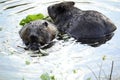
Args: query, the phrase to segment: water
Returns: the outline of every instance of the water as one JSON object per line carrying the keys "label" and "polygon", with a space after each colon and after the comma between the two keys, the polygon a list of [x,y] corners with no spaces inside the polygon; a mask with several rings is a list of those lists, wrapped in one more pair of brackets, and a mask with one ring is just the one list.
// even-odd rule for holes
{"label": "water", "polygon": [[[120,11],[120,1],[118,0],[73,0],[77,2],[75,6],[81,8],[79,9],[88,10],[96,10],[102,13],[111,19],[117,27],[117,29],[115,32],[115,34],[111,40],[100,46],[95,48],[90,46],[77,43],[73,40],[71,39],[68,41],[56,41],[56,44],[52,47],[51,48],[46,50],[49,54],[48,56],[38,57],[31,57],[30,51],[26,51],[22,48],[18,47],[19,46],[23,46],[22,40],[20,38],[18,32],[21,28],[19,24],[20,20],[24,18],[29,14],[42,13],[46,15],[47,15],[47,7],[52,4],[61,1],[49,0],[42,1],[40,0],[1,0],[0,3],[0,55],[0,80],[40,80],[40,75],[47,72],[48,74],[53,75],[55,76],[56,80],[86,80],[90,78],[92,79],[90,80],[108,80],[110,74],[112,63],[113,60],[114,62],[112,77],[112,80],[120,80],[120,62],[119,64],[120,58],[120,46],[119,48],[120,42],[120,36],[119,38],[120,30],[120,21],[119,17]],[[27,62],[29,63],[31,64],[27,64]],[[105,58],[105,60],[102,59]],[[97,76],[97,78],[94,77]],[[101,68],[102,65],[102,70]],[[100,79],[99,77],[100,74]]]}

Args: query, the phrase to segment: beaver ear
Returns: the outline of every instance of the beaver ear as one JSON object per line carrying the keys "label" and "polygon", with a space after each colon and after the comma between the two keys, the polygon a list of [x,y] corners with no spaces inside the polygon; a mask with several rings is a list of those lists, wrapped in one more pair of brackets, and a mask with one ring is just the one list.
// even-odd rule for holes
{"label": "beaver ear", "polygon": [[47,24],[49,23],[45,22],[42,24],[47,27],[49,25]]}

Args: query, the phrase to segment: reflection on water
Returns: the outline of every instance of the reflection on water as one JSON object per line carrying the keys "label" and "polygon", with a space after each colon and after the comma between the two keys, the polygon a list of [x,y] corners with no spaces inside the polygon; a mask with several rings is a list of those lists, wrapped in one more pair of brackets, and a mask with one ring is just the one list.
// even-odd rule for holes
{"label": "reflection on water", "polygon": [[[105,37],[99,38],[97,39],[97,42],[96,39],[93,39],[93,41],[95,41],[94,43],[88,43],[88,45],[92,46],[92,47],[97,47],[99,46],[106,43],[108,41],[113,37],[114,33],[111,33],[111,34],[104,36]],[[85,42],[83,44],[88,42]],[[88,41],[89,42],[89,41]]]}
{"label": "reflection on water", "polygon": [[[80,9],[87,10],[96,10],[104,14],[108,17],[114,22],[117,27],[117,31],[116,29],[115,34],[110,41],[108,41],[104,44],[98,47],[92,47],[75,42],[72,38],[67,41],[61,41],[63,40],[57,41],[56,39],[56,44],[52,47],[51,48],[46,50],[49,54],[48,56],[40,57],[30,57],[30,55],[32,55],[30,51],[26,51],[18,46],[24,46],[19,36],[18,31],[20,30],[21,26],[19,26],[19,24],[20,20],[24,18],[25,16],[29,14],[40,13],[47,15],[47,6],[58,2],[59,1],[55,0],[48,1],[50,0],[43,1],[39,0],[1,0],[0,3],[0,29],[1,27],[0,34],[0,80],[23,80],[21,79],[30,80],[40,80],[40,75],[46,72],[50,74],[50,75],[54,75],[57,80],[86,80],[91,78],[91,80],[102,80],[108,80],[108,79],[110,75],[112,61],[114,61],[113,71],[112,76],[112,80],[119,80],[120,78],[120,62],[119,64],[120,58],[120,49],[119,45],[120,37],[119,39],[120,30],[119,25],[120,27],[120,21],[119,17],[120,11],[119,5],[120,7],[120,2],[116,0],[117,1],[107,0],[91,0],[93,1],[87,0],[78,0],[73,0],[77,2],[75,6],[79,7]],[[29,64],[25,63],[27,62],[31,63]],[[94,71],[95,75],[93,73]]]}

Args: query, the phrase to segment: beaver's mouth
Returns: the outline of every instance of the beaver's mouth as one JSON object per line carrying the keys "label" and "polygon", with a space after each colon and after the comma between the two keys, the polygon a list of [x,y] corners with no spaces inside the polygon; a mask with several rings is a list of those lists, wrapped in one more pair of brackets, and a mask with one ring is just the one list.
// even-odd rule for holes
{"label": "beaver's mouth", "polygon": [[40,49],[41,48],[41,44],[39,43],[29,43],[28,48],[29,49],[35,51]]}

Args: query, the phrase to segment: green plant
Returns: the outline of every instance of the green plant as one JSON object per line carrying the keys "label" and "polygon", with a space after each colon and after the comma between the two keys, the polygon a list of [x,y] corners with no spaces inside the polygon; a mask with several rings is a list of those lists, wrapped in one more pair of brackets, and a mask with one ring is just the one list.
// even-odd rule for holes
{"label": "green plant", "polygon": [[2,31],[2,28],[0,26],[0,31]]}
{"label": "green plant", "polygon": [[48,73],[45,73],[40,76],[41,80],[50,80],[50,77]]}
{"label": "green plant", "polygon": [[27,65],[30,65],[30,62],[29,61],[25,61],[26,66]]}
{"label": "green plant", "polygon": [[74,75],[76,72],[77,74],[77,70],[73,70]]}
{"label": "green plant", "polygon": [[106,56],[104,55],[102,58],[103,61],[106,60]]}
{"label": "green plant", "polygon": [[22,19],[19,24],[23,26],[27,23],[31,22],[29,21],[40,20],[38,19],[42,20],[47,18],[41,13],[37,14],[32,14],[25,17],[27,18]]}
{"label": "green plant", "polygon": [[[112,61],[111,68],[109,76],[108,77],[105,73],[103,68],[102,70],[103,62],[101,65],[98,65],[100,68],[99,74],[97,76],[96,74],[91,67],[87,66],[90,71],[91,71],[94,76],[96,80],[102,80],[101,73],[103,70],[104,75],[106,80],[112,80],[112,76],[114,65],[114,61]],[[91,78],[87,78],[87,80],[91,80]],[[102,59],[105,60],[105,59],[106,58]]]}
{"label": "green plant", "polygon": [[87,80],[91,80],[90,76],[88,79],[87,77]]}
{"label": "green plant", "polygon": [[48,73],[44,73],[40,76],[41,80],[55,80],[55,77],[54,76],[50,76]]}
{"label": "green plant", "polygon": [[24,76],[22,79],[23,80],[25,80]]}

